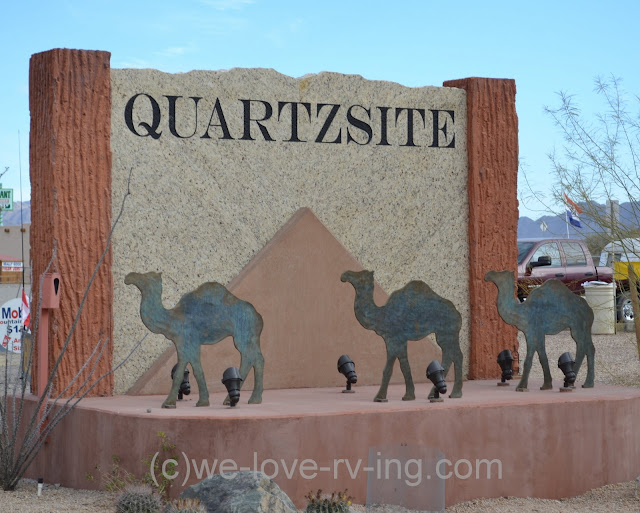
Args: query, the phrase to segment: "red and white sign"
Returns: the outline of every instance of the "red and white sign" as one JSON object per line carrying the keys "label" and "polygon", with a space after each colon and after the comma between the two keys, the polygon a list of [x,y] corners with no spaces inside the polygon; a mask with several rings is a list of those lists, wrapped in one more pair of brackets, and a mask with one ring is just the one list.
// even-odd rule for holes
{"label": "red and white sign", "polygon": [[2,262],[2,271],[5,272],[21,272],[23,269],[22,262],[4,261],[6,262]]}
{"label": "red and white sign", "polygon": [[22,310],[22,298],[16,298],[8,301],[0,307],[0,343],[3,349],[13,352],[21,352],[21,346],[23,325]]}

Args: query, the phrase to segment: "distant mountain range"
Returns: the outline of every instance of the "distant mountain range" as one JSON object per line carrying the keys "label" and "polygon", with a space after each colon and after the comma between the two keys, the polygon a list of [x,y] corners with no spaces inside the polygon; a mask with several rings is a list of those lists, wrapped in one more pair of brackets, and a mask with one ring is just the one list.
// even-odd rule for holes
{"label": "distant mountain range", "polygon": [[[547,215],[534,220],[528,217],[520,217],[518,225],[518,238],[538,238],[567,237],[567,226],[565,215]],[[21,209],[22,211],[22,223],[26,224],[31,223],[30,201],[24,202],[15,201],[13,211],[3,213],[5,226],[16,226],[21,224]],[[569,225],[569,237],[582,239],[594,232],[592,220],[583,213],[580,217],[583,228],[576,228]],[[620,219],[622,224],[629,227],[637,226],[637,220],[632,216],[629,202],[620,204]],[[543,231],[543,222],[547,229]],[[605,206],[601,206],[604,213]]]}
{"label": "distant mountain range", "polygon": [[[577,228],[571,225],[567,225],[566,217],[563,213],[562,215],[551,215],[543,216],[535,220],[528,217],[520,217],[518,225],[518,238],[552,238],[557,237],[566,238],[568,233],[570,238],[583,239],[599,230],[593,228],[597,228],[592,218],[584,214],[580,214],[580,220],[583,228]],[[630,202],[620,203],[620,223],[627,228],[638,228],[638,220],[632,213]],[[605,205],[600,205],[602,215],[604,215],[605,209]],[[543,229],[546,224],[546,230]]]}
{"label": "distant mountain range", "polygon": [[[30,224],[31,222],[30,201],[24,202],[14,201],[14,211],[3,211],[3,226],[19,226],[22,224]],[[21,211],[22,213],[22,223],[21,220]]]}

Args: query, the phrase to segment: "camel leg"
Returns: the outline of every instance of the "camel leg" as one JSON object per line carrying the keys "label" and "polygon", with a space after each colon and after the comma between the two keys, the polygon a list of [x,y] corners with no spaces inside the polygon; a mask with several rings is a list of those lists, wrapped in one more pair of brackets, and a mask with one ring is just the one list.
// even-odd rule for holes
{"label": "camel leg", "polygon": [[581,345],[578,345],[576,350],[576,354],[574,367],[573,369],[577,376],[580,369],[585,356],[585,354],[584,350]]}
{"label": "camel leg", "polygon": [[174,376],[171,389],[168,396],[162,404],[162,408],[166,408],[171,409],[176,408],[176,402],[178,394],[179,388],[181,384],[184,377],[184,373],[186,366],[187,362],[185,361],[178,354],[178,362]]}
{"label": "camel leg", "polygon": [[399,357],[400,365],[405,381],[406,390],[405,394],[402,398],[402,401],[415,400],[415,387],[412,378],[411,370],[410,366],[406,352]]}
{"label": "camel leg", "polygon": [[524,334],[527,341],[527,352],[525,360],[523,367],[523,371],[521,379],[516,389],[518,391],[528,391],[528,380],[530,372],[532,365],[533,356],[535,352],[536,348],[537,341],[537,337],[532,334]]}
{"label": "camel leg", "polygon": [[[453,363],[455,376],[454,381],[454,385],[450,395],[448,396],[451,398],[462,398],[462,367],[460,363],[456,362],[452,362],[453,361],[447,357],[449,356],[443,353],[443,360],[442,365],[444,369],[445,376],[448,375],[449,369],[452,363]],[[431,399],[435,397],[435,386],[432,386],[431,390],[429,393],[428,398]]]}
{"label": "camel leg", "polygon": [[389,347],[389,343],[385,341],[387,348],[387,361],[383,371],[383,375],[381,384],[380,388],[378,392],[374,398],[374,402],[387,402],[386,398],[388,385],[392,374],[393,368],[394,362],[395,364],[396,355],[390,353]]}
{"label": "camel leg", "polygon": [[572,332],[572,337],[576,342],[577,346],[576,351],[576,355],[574,367],[573,369],[575,373],[577,378],[579,372],[583,361],[585,356],[585,352],[582,344],[579,344],[574,336],[573,331]]}
{"label": "camel leg", "polygon": [[543,370],[544,380],[543,385],[539,388],[542,390],[549,390],[553,388],[552,379],[548,362],[548,358],[546,352],[545,344],[543,338],[543,343],[539,345],[538,354],[539,360]]}
{"label": "camel leg", "polygon": [[582,386],[584,388],[590,388],[594,387],[595,373],[595,348],[591,340],[591,334],[589,333],[587,334],[589,343],[587,346],[586,353],[588,368],[586,380]]}
{"label": "camel leg", "polygon": [[[462,377],[462,363],[463,357],[459,345],[459,340],[456,335],[455,339],[447,340],[443,341],[441,346],[443,349],[442,356],[443,360],[442,364],[445,371],[445,376],[448,374],[450,365],[453,363],[454,367],[454,385],[449,398],[462,398],[462,386],[463,382]],[[432,398],[435,394],[435,388],[434,386],[428,398]]]}
{"label": "camel leg", "polygon": [[592,388],[594,384],[595,371],[594,370],[595,348],[593,344],[590,329],[576,329],[572,328],[571,331],[572,337],[576,343],[577,348],[576,353],[575,367],[574,370],[576,374],[578,374],[585,356],[587,357],[587,366],[588,364],[587,376],[583,385],[583,388]]}
{"label": "camel leg", "polygon": [[254,389],[249,400],[249,404],[261,404],[262,401],[263,385],[264,358],[258,346],[256,354],[253,357],[251,362],[254,372]]}
{"label": "camel leg", "polygon": [[[264,359],[261,353],[250,355],[246,351],[245,354],[241,354],[241,363],[239,371],[243,380],[240,386],[242,387],[252,367],[254,370],[254,388],[251,396],[248,402],[250,404],[260,404],[262,400],[263,385],[262,381],[263,377],[263,373]],[[225,404],[229,404],[229,396],[225,400]]]}
{"label": "camel leg", "polygon": [[463,357],[459,345],[456,349],[457,355],[453,362],[454,368],[454,386],[450,395],[451,398],[462,398],[462,391],[463,381],[462,374],[463,370],[462,363]]}
{"label": "camel leg", "polygon": [[198,385],[199,393],[199,399],[196,405],[197,407],[208,406],[210,405],[208,388],[206,384],[206,381],[200,358],[198,358],[192,363],[192,367],[195,378]]}
{"label": "camel leg", "polygon": [[584,349],[584,345],[579,342],[580,338],[580,335],[577,329],[571,328],[571,337],[576,344],[576,359],[575,363],[573,367],[573,371],[575,372],[577,377],[581,367],[582,367],[582,361],[584,360],[585,354]]}
{"label": "camel leg", "polygon": [[[234,343],[241,356],[241,360],[239,372],[242,379],[241,389],[252,367],[254,371],[254,388],[251,396],[248,402],[250,404],[262,404],[263,382],[264,358],[260,350],[258,339],[252,343],[247,344],[243,343],[243,339],[238,338],[236,343],[236,339],[234,336]],[[230,399],[228,394],[223,402],[224,405],[230,405]]]}

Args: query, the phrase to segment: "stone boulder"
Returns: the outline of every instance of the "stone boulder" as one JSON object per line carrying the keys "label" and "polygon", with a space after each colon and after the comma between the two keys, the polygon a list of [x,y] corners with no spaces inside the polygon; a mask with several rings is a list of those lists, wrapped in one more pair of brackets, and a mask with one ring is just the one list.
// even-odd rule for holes
{"label": "stone boulder", "polygon": [[280,489],[278,485],[261,472],[235,472],[223,475],[217,474],[185,489],[181,494],[180,498],[197,498],[209,513],[297,513],[297,509],[287,495]]}

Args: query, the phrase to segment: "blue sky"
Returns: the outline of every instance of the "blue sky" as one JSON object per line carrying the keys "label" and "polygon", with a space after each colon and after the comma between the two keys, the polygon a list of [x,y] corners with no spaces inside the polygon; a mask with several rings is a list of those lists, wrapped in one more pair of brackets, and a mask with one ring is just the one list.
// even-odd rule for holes
{"label": "blue sky", "polygon": [[[44,1],[3,2],[2,12],[0,73],[0,172],[9,167],[9,171],[2,179],[3,187],[13,187],[16,201],[20,199],[20,167],[22,171],[24,201],[30,199],[28,154],[29,146],[28,67],[31,54],[56,48],[111,51],[111,68],[155,68],[167,72],[185,72],[194,69],[226,69],[236,67],[266,67],[294,77],[325,71],[362,75],[366,79],[387,80],[410,86],[440,85],[446,80],[475,76],[516,79],[519,123],[520,156],[534,189],[544,192],[553,178],[547,154],[561,143],[560,135],[542,107],[558,105],[557,92],[563,90],[575,94],[586,111],[597,111],[593,83],[596,75],[617,75],[629,91],[640,94],[640,39],[638,32],[640,3],[635,0],[612,1],[549,1],[527,2],[501,1],[360,1],[176,0],[92,2],[88,0]],[[535,205],[521,206],[521,215],[542,216]],[[562,205],[551,205],[558,212],[562,211]],[[522,175],[518,187],[526,188]]]}

